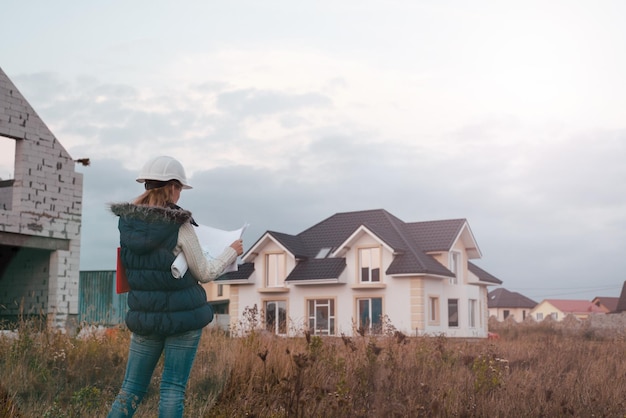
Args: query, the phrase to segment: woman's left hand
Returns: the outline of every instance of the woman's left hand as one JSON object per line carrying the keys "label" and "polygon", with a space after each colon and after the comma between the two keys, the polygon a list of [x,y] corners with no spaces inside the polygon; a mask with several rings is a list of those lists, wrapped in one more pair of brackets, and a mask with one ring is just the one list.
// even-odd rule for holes
{"label": "woman's left hand", "polygon": [[235,241],[229,246],[232,248],[236,251],[238,256],[242,254],[243,252],[243,241],[240,239]]}

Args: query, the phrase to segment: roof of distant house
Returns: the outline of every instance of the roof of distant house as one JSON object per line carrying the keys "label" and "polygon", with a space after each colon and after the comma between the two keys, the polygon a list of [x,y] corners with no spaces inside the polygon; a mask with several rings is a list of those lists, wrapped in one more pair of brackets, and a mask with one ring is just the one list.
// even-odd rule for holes
{"label": "roof of distant house", "polygon": [[549,303],[559,310],[564,313],[578,314],[593,313],[605,313],[602,309],[595,305],[591,301],[585,300],[571,300],[549,299],[545,299],[544,301]]}
{"label": "roof of distant house", "polygon": [[622,312],[626,311],[626,280],[623,284],[622,290],[619,299],[615,312]]}
{"label": "roof of distant house", "polygon": [[537,304],[535,301],[517,292],[512,292],[504,288],[498,288],[488,292],[488,308],[526,308],[530,309],[534,308]]}
{"label": "roof of distant house", "polygon": [[595,297],[592,301],[596,306],[600,306],[600,305],[604,306],[607,310],[609,312],[614,312],[617,310],[619,299],[619,297],[605,297],[597,296],[599,297]]}

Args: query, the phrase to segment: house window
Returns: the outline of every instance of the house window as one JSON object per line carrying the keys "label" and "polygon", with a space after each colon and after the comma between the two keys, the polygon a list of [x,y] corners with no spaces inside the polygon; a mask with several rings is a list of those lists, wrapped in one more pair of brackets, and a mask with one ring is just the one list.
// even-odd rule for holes
{"label": "house window", "polygon": [[461,275],[461,254],[458,252],[450,252],[449,258],[450,270],[455,276],[450,278],[450,284],[459,284],[459,279]]}
{"label": "house window", "polygon": [[360,282],[380,282],[380,278],[381,252],[379,246],[374,248],[365,248],[359,249],[359,260]]}
{"label": "house window", "polygon": [[543,320],[543,313],[536,313],[536,320],[540,321]]}
{"label": "house window", "polygon": [[508,310],[503,310],[503,319],[507,319],[510,314],[510,311]]}
{"label": "house window", "polygon": [[558,313],[556,312],[552,312],[550,315],[552,319],[557,320],[558,320]]}
{"label": "house window", "polygon": [[472,328],[476,328],[476,311],[477,301],[474,299],[470,299],[468,305],[468,317],[469,327]]}
{"label": "house window", "polygon": [[382,330],[382,298],[364,298],[362,299],[357,299],[357,306],[358,328],[369,331],[373,333],[380,333]]}
{"label": "house window", "polygon": [[275,253],[270,254],[265,254],[265,261],[266,287],[283,287],[286,274],[286,259],[284,253]]}
{"label": "house window", "polygon": [[275,334],[283,335],[287,333],[287,316],[286,301],[265,301],[265,323],[267,331],[271,332]]}
{"label": "house window", "polygon": [[309,328],[314,335],[335,335],[335,308],[333,299],[316,299],[312,300],[308,300],[308,308]]}
{"label": "house window", "polygon": [[449,299],[448,302],[448,326],[451,327],[457,327],[459,326],[458,303],[458,299]]}
{"label": "house window", "polygon": [[429,297],[428,305],[429,319],[429,323],[434,324],[438,324],[439,322],[439,298],[437,297]]}
{"label": "house window", "polygon": [[223,296],[223,284],[218,284],[217,289],[217,296],[219,297]]}
{"label": "house window", "polygon": [[525,320],[526,318],[526,312],[524,309],[522,312],[522,320]]}

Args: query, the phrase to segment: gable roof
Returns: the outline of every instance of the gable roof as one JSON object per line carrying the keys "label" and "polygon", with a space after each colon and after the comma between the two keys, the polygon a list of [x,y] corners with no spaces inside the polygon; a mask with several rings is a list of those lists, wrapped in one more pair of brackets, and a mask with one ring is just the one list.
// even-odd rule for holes
{"label": "gable roof", "polygon": [[312,256],[318,253],[321,248],[337,248],[347,240],[359,227],[364,226],[390,247],[397,254],[387,271],[388,274],[432,274],[452,277],[454,274],[422,250],[410,235],[404,222],[383,209],[338,213],[313,226],[299,234]]}
{"label": "gable roof", "polygon": [[549,299],[545,299],[544,301],[550,304],[559,310],[564,313],[578,314],[599,313],[605,313],[602,309],[595,305],[591,301],[583,300],[571,300]]}
{"label": "gable roof", "polygon": [[250,276],[254,270],[254,263],[244,263],[238,265],[238,270],[234,271],[228,272],[222,275],[215,279],[215,282],[247,281]]}
{"label": "gable roof", "polygon": [[433,252],[448,251],[459,238],[465,241],[471,241],[471,246],[466,247],[471,259],[480,257],[480,251],[470,229],[466,219],[451,219],[449,220],[442,220],[406,223],[407,229],[412,237],[421,248],[427,252]]}
{"label": "gable roof", "polygon": [[602,306],[606,308],[608,312],[615,312],[617,309],[618,304],[619,300],[619,297],[605,297],[597,296],[599,297],[595,297],[592,301],[595,305],[600,307]]}
{"label": "gable roof", "polygon": [[383,209],[352,212],[338,213],[324,220],[302,232],[298,235],[305,243],[311,257],[315,256],[321,248],[326,248],[330,247],[335,249],[344,242],[361,226],[365,226],[391,247],[396,248],[402,246],[402,239],[398,236],[397,229],[393,226],[403,222]]}
{"label": "gable roof", "polygon": [[449,220],[432,221],[420,222],[412,222],[406,224],[407,230],[410,235],[421,248],[425,251],[431,252],[436,251],[446,251],[450,249],[454,243],[454,241],[459,234],[466,221],[465,219],[453,219]]}
{"label": "gable roof", "polygon": [[296,258],[307,258],[307,253],[305,248],[300,237],[278,232],[272,231],[268,231],[267,234],[273,237],[291,253]]}
{"label": "gable roof", "polygon": [[502,281],[476,265],[472,262],[468,262],[468,270],[478,277],[479,281],[486,282],[496,284],[502,284]]}
{"label": "gable roof", "polygon": [[313,259],[306,262],[299,262],[285,280],[293,282],[318,279],[322,280],[327,279],[337,279],[346,267],[346,262],[344,258],[325,258],[323,259]]}
{"label": "gable roof", "polygon": [[537,304],[535,301],[519,293],[510,291],[504,288],[498,288],[488,292],[488,308],[525,308],[530,309],[534,308]]}
{"label": "gable roof", "polygon": [[[431,251],[449,251],[463,232],[468,231],[472,246],[471,250],[477,250],[465,219],[406,223],[383,209],[359,211],[338,213],[316,224],[296,235],[292,235],[271,231],[266,232],[263,237],[270,237],[278,242],[299,261],[296,267],[290,274],[287,280],[294,281],[325,278],[337,279],[345,267],[345,261],[318,261],[336,258],[327,256],[339,250],[341,246],[349,245],[348,241],[361,232],[370,233],[392,250],[395,257],[385,273],[393,275],[414,274],[428,274],[449,277],[454,277],[453,273],[426,252]],[[483,281],[501,285],[501,281],[478,267],[472,267],[474,273]],[[261,237],[249,252],[261,242]]]}

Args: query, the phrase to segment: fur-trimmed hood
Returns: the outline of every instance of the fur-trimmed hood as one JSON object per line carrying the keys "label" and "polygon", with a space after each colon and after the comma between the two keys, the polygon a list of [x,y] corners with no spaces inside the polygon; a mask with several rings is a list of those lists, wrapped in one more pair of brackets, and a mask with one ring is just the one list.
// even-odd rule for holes
{"label": "fur-trimmed hood", "polygon": [[110,209],[116,216],[135,219],[146,222],[170,222],[178,224],[183,224],[190,221],[193,218],[191,212],[183,209],[176,209],[164,207],[136,205],[131,203],[115,203],[110,205]]}
{"label": "fur-trimmed hood", "polygon": [[190,211],[166,207],[146,206],[127,203],[110,205],[111,211],[119,217],[118,228],[120,232],[120,243],[122,247],[126,247],[135,254],[143,254],[152,251],[166,241],[172,239],[174,240],[173,248],[176,243],[179,227],[192,219]]}

